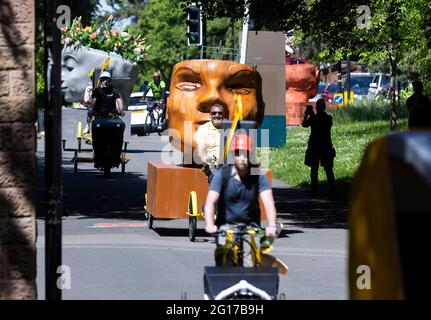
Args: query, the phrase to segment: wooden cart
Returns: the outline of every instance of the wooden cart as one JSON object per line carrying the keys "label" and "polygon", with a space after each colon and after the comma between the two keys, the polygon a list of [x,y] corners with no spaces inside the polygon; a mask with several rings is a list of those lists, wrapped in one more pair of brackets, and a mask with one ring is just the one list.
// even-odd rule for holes
{"label": "wooden cart", "polygon": [[[156,162],[148,162],[147,192],[145,195],[145,209],[149,222],[149,228],[152,229],[155,220],[170,219],[189,219],[189,237],[190,241],[194,241],[196,236],[197,222],[198,219],[203,219],[202,209],[208,192],[208,184],[206,175],[198,168],[190,168],[171,164],[155,163]],[[260,202],[261,214],[261,219],[265,221],[266,217],[264,209]],[[266,172],[271,182],[272,178],[271,171]]]}
{"label": "wooden cart", "polygon": [[[76,137],[78,145],[78,148],[74,150],[74,155],[72,161],[74,164],[74,172],[77,173],[78,171],[78,164],[81,162],[90,163],[94,162],[94,157],[93,150],[87,149],[82,149],[82,143],[83,141],[91,143],[92,142],[91,137],[91,133],[83,133],[82,126],[83,128],[82,122],[78,122],[77,126]],[[124,142],[123,146],[124,145],[121,156],[121,172],[125,174],[125,165],[129,162],[130,158],[126,156],[128,142]],[[63,139],[63,149],[65,149],[65,142]]]}

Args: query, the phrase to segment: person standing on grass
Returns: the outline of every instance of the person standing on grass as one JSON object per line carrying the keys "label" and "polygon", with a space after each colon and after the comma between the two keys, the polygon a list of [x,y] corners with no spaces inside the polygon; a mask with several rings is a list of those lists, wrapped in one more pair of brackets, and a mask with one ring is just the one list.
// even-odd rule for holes
{"label": "person standing on grass", "polygon": [[302,123],[302,127],[311,127],[311,133],[308,142],[308,147],[305,156],[305,165],[311,167],[310,175],[312,188],[312,195],[317,197],[318,190],[317,186],[318,180],[318,175],[319,163],[325,170],[330,190],[330,196],[335,198],[335,182],[333,170],[333,166],[335,155],[335,149],[332,144],[331,135],[332,117],[325,112],[326,104],[323,98],[316,101],[316,115],[311,106],[307,106]]}
{"label": "person standing on grass", "polygon": [[431,104],[430,100],[427,96],[423,94],[423,85],[421,81],[414,81],[412,84],[414,92],[412,96],[407,99],[406,104],[409,114],[408,125],[409,129],[416,128],[424,128],[431,129]]}

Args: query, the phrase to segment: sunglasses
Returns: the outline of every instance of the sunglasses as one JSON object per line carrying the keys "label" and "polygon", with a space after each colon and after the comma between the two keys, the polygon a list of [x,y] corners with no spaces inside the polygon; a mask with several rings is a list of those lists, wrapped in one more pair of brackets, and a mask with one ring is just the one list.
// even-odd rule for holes
{"label": "sunglasses", "polygon": [[223,112],[211,112],[211,115],[223,115]]}
{"label": "sunglasses", "polygon": [[249,156],[249,152],[245,150],[240,150],[236,149],[234,152],[235,156],[238,157],[241,155],[243,155],[247,157]]}

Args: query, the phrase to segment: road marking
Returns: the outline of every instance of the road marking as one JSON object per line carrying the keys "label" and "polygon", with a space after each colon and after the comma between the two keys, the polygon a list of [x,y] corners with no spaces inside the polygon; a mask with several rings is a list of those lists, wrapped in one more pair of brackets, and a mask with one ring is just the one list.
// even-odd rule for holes
{"label": "road marking", "polygon": [[118,223],[97,223],[90,227],[91,228],[129,228],[146,227],[147,225],[147,223],[120,223],[116,222]]}
{"label": "road marking", "polygon": [[[72,249],[135,249],[158,250],[170,250],[183,251],[206,252],[213,252],[213,247],[205,249],[203,248],[196,248],[174,247],[146,246],[133,246],[103,245],[73,245],[63,244],[63,248]],[[283,252],[278,251],[271,253],[276,256],[307,256],[322,257],[343,258],[347,258],[347,254],[331,254],[315,253]],[[37,245],[38,248],[44,248],[44,245]]]}

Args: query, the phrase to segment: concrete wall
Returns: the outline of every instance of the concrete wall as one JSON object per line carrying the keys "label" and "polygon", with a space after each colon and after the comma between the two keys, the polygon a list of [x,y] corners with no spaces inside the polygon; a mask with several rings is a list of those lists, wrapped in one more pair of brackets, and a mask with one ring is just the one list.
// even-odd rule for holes
{"label": "concrete wall", "polygon": [[[260,129],[265,129],[269,130],[269,146],[274,147],[283,146],[286,142],[286,136],[285,81],[285,41],[283,32],[261,31],[249,31],[248,34],[246,59],[246,63],[256,66],[256,69],[260,74],[262,78],[262,89],[263,99],[265,103],[265,114],[263,122]],[[258,131],[258,145],[261,145],[261,136]]]}
{"label": "concrete wall", "polygon": [[0,7],[0,299],[36,299],[36,247],[35,192],[36,186],[35,139],[35,92],[34,59],[35,17],[34,0],[0,0]]}

